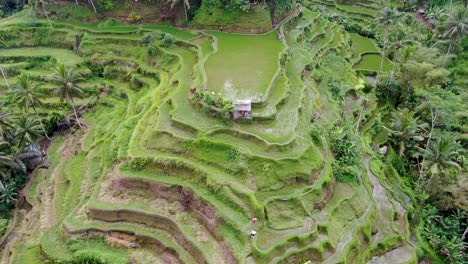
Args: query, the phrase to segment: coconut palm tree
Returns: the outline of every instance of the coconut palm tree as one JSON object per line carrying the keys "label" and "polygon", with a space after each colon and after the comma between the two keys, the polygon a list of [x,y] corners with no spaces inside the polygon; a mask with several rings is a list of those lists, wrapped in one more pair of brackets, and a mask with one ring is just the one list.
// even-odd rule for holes
{"label": "coconut palm tree", "polygon": [[453,160],[460,155],[461,150],[455,142],[450,140],[446,138],[440,138],[437,140],[426,149],[418,148],[418,149],[425,158],[423,166],[430,169],[431,174],[438,174],[445,173],[447,169],[454,169],[459,172],[462,170],[460,165]]}
{"label": "coconut palm tree", "polygon": [[78,82],[83,80],[82,76],[78,73],[75,72],[73,68],[67,68],[64,64],[60,64],[54,70],[54,76],[50,79],[59,86],[53,93],[61,98],[61,100],[65,100],[71,104],[73,109],[74,114],[80,128],[82,128],[81,124],[79,121],[78,117],[74,103],[74,97],[82,95],[82,90],[77,84]]}
{"label": "coconut palm tree", "polygon": [[468,7],[460,7],[450,14],[448,18],[443,25],[444,30],[442,35],[442,37],[450,39],[449,49],[448,47],[447,56],[450,52],[453,44],[459,42],[463,37],[467,35],[468,31]]}
{"label": "coconut palm tree", "polygon": [[22,149],[26,146],[34,142],[40,137],[42,130],[39,122],[31,116],[24,115],[19,117],[15,126],[15,138],[17,142],[19,148]]}
{"label": "coconut palm tree", "polygon": [[8,208],[13,208],[17,202],[17,198],[18,194],[16,190],[17,188],[14,182],[4,182],[0,179],[0,200],[3,201],[4,205]]}
{"label": "coconut palm tree", "polygon": [[10,144],[2,139],[0,139],[0,178],[5,179],[9,178],[11,175],[11,169],[12,167],[16,167],[16,163],[12,157],[8,155],[7,155],[6,151],[10,149]]}
{"label": "coconut palm tree", "polygon": [[[457,157],[459,157],[462,150],[455,142],[446,138],[440,138],[434,142],[425,149],[417,147],[420,153],[423,157],[423,161],[421,163],[421,167],[429,169],[429,173],[430,172],[428,181],[427,188],[434,190],[438,190],[439,185],[443,185],[447,184],[447,177],[450,176],[450,171],[453,171],[459,173],[462,171],[462,167],[455,161]],[[434,185],[435,181],[438,184]]]}
{"label": "coconut palm tree", "polygon": [[11,138],[11,132],[13,128],[12,124],[12,120],[10,111],[8,109],[3,109],[3,104],[0,104],[0,139],[10,140]]}
{"label": "coconut palm tree", "polygon": [[393,72],[395,69],[395,64],[396,66],[398,60],[401,58],[400,54],[400,50],[405,50],[405,48],[410,47],[414,44],[414,41],[409,38],[408,38],[408,33],[400,29],[395,29],[390,32],[389,37],[390,43],[388,47],[388,51],[389,49],[393,54]]}
{"label": "coconut palm tree", "polygon": [[414,113],[405,108],[399,111],[393,112],[390,127],[391,128],[383,127],[390,132],[390,136],[394,139],[394,143],[398,145],[399,151],[399,156],[402,157],[410,140],[419,141],[425,140],[419,135],[422,128],[418,121],[418,117],[414,117]]}
{"label": "coconut palm tree", "polygon": [[22,161],[25,157],[18,158],[18,156],[13,156],[11,152],[11,145],[7,142],[0,138],[0,178],[4,180],[9,178],[16,173],[26,173],[26,167]]}
{"label": "coconut palm tree", "polygon": [[17,83],[14,90],[12,90],[13,94],[14,101],[17,105],[23,109],[25,113],[29,113],[29,108],[30,110],[31,106],[34,110],[37,104],[37,106],[43,105],[39,98],[39,94],[37,89],[40,87],[40,84],[32,81],[28,75],[20,75],[17,79]]}
{"label": "coconut palm tree", "polygon": [[396,8],[384,7],[380,12],[380,16],[376,19],[377,23],[379,23],[384,30],[385,34],[384,35],[384,41],[383,45],[381,61],[380,70],[381,72],[383,70],[383,66],[386,49],[386,45],[388,40],[389,30],[390,26],[398,24],[399,20],[399,19],[402,15]]}
{"label": "coconut palm tree", "polygon": [[42,103],[39,97],[40,93],[37,91],[41,84],[33,82],[28,75],[22,75],[17,78],[18,82],[16,86],[13,94],[15,103],[19,106],[23,108],[24,111],[27,115],[29,112],[29,108],[32,107],[34,112],[38,119],[40,123],[45,136],[49,139],[48,135],[40,118],[37,111],[36,106],[41,106]]}
{"label": "coconut palm tree", "polygon": [[436,26],[438,26],[439,23],[447,14],[444,9],[440,6],[436,5],[433,5],[427,9],[424,16],[430,23]]}

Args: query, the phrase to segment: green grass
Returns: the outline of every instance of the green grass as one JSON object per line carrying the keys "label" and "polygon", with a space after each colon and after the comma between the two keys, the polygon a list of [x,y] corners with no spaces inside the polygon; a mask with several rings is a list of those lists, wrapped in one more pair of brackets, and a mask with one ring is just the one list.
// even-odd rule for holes
{"label": "green grass", "polygon": [[93,257],[105,263],[115,263],[124,264],[128,263],[128,250],[123,248],[118,248],[109,246],[102,238],[93,238],[85,240],[72,240],[67,243],[74,257],[78,259],[85,257]]}
{"label": "green grass", "polygon": [[344,10],[345,11],[358,14],[362,14],[373,17],[376,15],[376,11],[361,7],[349,5],[343,5],[337,4],[336,6],[340,9]]}
{"label": "green grass", "polygon": [[197,12],[192,22],[195,27],[206,28],[211,28],[218,29],[222,26],[226,28],[232,27],[234,28],[248,30],[253,28],[264,32],[272,29],[272,24],[269,12],[269,8],[264,8],[260,5],[246,13],[239,10],[230,10],[228,11],[221,8],[202,3],[201,7]]}
{"label": "green grass", "polygon": [[57,2],[55,3],[46,3],[46,9],[50,12],[55,12],[55,19],[61,19],[69,21],[98,20],[96,19],[100,16],[91,10],[81,5],[77,5],[73,2]]}
{"label": "green grass", "polygon": [[41,254],[41,250],[39,246],[32,246],[32,247],[25,248],[27,249],[21,251],[19,255],[17,257],[17,263],[40,264],[44,263],[45,260],[43,258]]}
{"label": "green grass", "polygon": [[244,35],[230,34],[218,32],[208,32],[212,35],[217,38],[217,44],[218,48],[217,52],[210,56],[207,61],[205,66],[208,78],[208,89],[216,93],[220,93],[225,97],[233,99],[250,99],[256,102],[265,100],[266,93],[271,82],[278,70],[278,58],[279,54],[283,48],[281,41],[277,40],[277,31],[263,35]]}
{"label": "green grass", "polygon": [[60,63],[70,66],[76,65],[82,63],[82,58],[70,50],[56,48],[44,47],[34,47],[30,48],[22,48],[4,49],[0,49],[0,57],[15,57],[13,56],[27,57],[49,56],[55,59]]}
{"label": "green grass", "polygon": [[354,33],[350,33],[349,35],[352,42],[352,46],[351,44],[352,50],[354,55],[359,56],[363,53],[368,52],[379,52],[379,51],[374,41],[368,38],[360,36],[360,35]]}
{"label": "green grass", "polygon": [[[380,71],[381,57],[381,55],[377,54],[366,54],[362,56],[362,60],[356,65],[353,67],[357,70],[379,71]],[[383,71],[390,71],[392,68],[392,63],[389,59],[385,57],[383,67]]]}
{"label": "green grass", "polygon": [[[331,99],[327,73],[352,88],[359,78],[348,57],[354,53],[353,61],[364,53],[363,61],[354,68],[376,71],[380,64],[377,46],[370,40],[351,34],[352,48],[347,42],[348,36],[340,26],[306,10],[303,16],[281,26],[285,36],[284,42],[278,40],[276,30],[264,35],[245,35],[211,31],[199,33],[162,25],[128,25],[110,20],[97,25],[64,20],[53,24],[59,28],[46,44],[57,47],[70,45],[57,45],[65,35],[73,42],[76,32],[86,32],[79,55],[67,49],[49,48],[36,48],[0,50],[0,56],[49,56],[71,65],[80,65],[80,70],[87,71],[82,59],[90,59],[106,68],[106,77],[95,76],[82,84],[86,91],[104,82],[108,88],[98,104],[87,111],[82,120],[88,125],[83,132],[56,137],[49,150],[50,170],[42,170],[28,191],[29,198],[41,197],[36,215],[31,215],[27,223],[33,227],[29,238],[20,233],[13,253],[18,263],[66,262],[83,255],[92,256],[109,263],[126,263],[140,252],[108,246],[103,238],[77,238],[66,235],[65,229],[78,230],[91,227],[104,232],[112,229],[152,237],[180,255],[183,261],[190,263],[194,260],[180,242],[180,238],[191,240],[204,253],[208,263],[220,263],[221,251],[209,256],[214,244],[229,247],[240,263],[299,262],[303,260],[358,263],[363,259],[378,254],[366,249],[373,229],[390,233],[393,215],[381,214],[380,224],[373,226],[379,204],[371,198],[372,188],[363,170],[361,186],[335,182],[332,168],[333,156],[326,141],[314,145],[310,135],[311,129],[344,121],[340,104]],[[220,120],[192,104],[188,99],[189,88],[206,86],[212,91],[234,99],[250,99],[266,103],[253,111],[257,118],[249,122],[233,122]],[[255,25],[256,30],[272,27],[267,9],[257,9],[245,16],[203,7],[193,23],[205,23],[214,28],[224,25],[226,32],[235,22],[239,27]],[[87,214],[90,208],[113,210],[129,209],[172,218],[180,229],[177,236],[170,230],[137,223],[137,218],[127,217],[119,222],[106,222]],[[169,33],[179,40],[170,47],[159,46],[160,53],[151,57],[146,46],[139,46],[139,39],[151,31]],[[49,74],[44,67],[28,68],[29,59],[10,63],[11,79],[20,72],[32,73],[38,78]],[[198,228],[209,223],[196,214],[204,214],[217,223],[206,241]],[[112,190],[107,184],[116,180],[110,176],[141,182],[141,186],[128,184]],[[29,34],[45,29],[44,21],[37,28],[29,26],[23,36],[31,36],[26,44],[35,44],[40,34]],[[257,239],[249,240],[252,216],[259,219]],[[197,201],[186,210],[182,210],[175,204],[190,201],[190,194]],[[279,55],[287,44],[287,57],[280,70]],[[170,193],[154,191],[147,186],[166,185]],[[395,244],[384,242],[371,244],[390,251]],[[58,103],[57,98],[50,97],[43,99],[48,106]],[[53,189],[54,196],[40,196],[38,191]],[[129,167],[137,161],[147,164],[138,169]],[[139,79],[144,85],[137,88],[130,85]],[[319,122],[313,120],[315,114],[325,115]],[[225,89],[224,84],[231,81],[232,89]],[[8,29],[11,22],[0,21]],[[32,21],[24,12],[24,21]],[[306,65],[312,69],[308,72],[303,71]],[[48,215],[54,217],[53,222],[48,222]],[[89,102],[85,99],[76,102],[82,104]],[[386,60],[386,70],[392,65]],[[68,106],[63,113],[71,113]],[[211,54],[215,45],[218,51]],[[40,112],[49,110],[46,105]]]}
{"label": "green grass", "polygon": [[164,33],[170,34],[177,38],[184,40],[192,39],[193,38],[197,37],[197,34],[184,30],[169,26],[163,25],[143,25],[141,28],[145,30],[156,30],[161,32]]}

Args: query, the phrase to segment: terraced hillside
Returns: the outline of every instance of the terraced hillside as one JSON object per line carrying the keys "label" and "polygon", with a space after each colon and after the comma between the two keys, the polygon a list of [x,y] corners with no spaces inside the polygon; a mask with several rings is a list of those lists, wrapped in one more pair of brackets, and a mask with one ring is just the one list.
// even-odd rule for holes
{"label": "terraced hillside", "polygon": [[[371,40],[348,33],[338,25],[303,7],[275,30],[260,37],[200,31],[195,32],[154,25],[106,27],[97,25],[53,22],[53,29],[26,11],[0,21],[0,63],[12,84],[19,74],[29,74],[33,79],[44,82],[44,94],[54,88],[48,78],[52,73],[50,68],[58,62],[75,67],[86,79],[80,83],[86,96],[76,102],[85,128],[67,133],[56,133],[48,152],[47,168],[37,170],[27,190],[23,209],[18,211],[3,243],[2,263],[77,263],[77,259],[99,260],[103,263],[265,263],[417,263],[416,247],[408,227],[408,199],[391,170],[384,169],[371,148],[374,122],[376,103],[374,97],[363,92],[365,77],[358,72],[362,54],[380,52]],[[330,130],[359,118],[355,129],[363,135],[357,142],[365,150],[357,160],[359,170],[354,181],[336,180],[336,159]],[[204,89],[234,99],[243,96],[253,101],[252,121],[235,121],[220,118],[191,100],[190,88]],[[42,116],[53,109],[69,106],[50,94],[44,97],[45,105],[38,110]],[[238,83],[248,79],[248,87],[237,85],[220,87],[231,71]],[[232,58],[231,47],[247,50],[240,58]],[[265,45],[251,45],[255,38],[261,38]],[[245,71],[244,64],[262,69]],[[249,236],[253,228],[258,233],[253,239]],[[335,100],[336,95],[343,97],[344,103]],[[259,220],[255,226],[250,220],[255,217]],[[8,88],[2,79],[2,92]],[[78,46],[76,35],[82,36]],[[337,5],[344,12],[353,12]],[[331,88],[338,82],[338,90]]]}

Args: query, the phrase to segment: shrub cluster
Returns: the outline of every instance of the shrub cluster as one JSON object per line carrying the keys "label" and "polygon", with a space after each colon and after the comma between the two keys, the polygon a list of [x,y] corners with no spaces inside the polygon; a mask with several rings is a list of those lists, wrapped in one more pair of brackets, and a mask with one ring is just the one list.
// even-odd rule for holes
{"label": "shrub cluster", "polygon": [[359,167],[359,161],[361,156],[357,144],[355,137],[348,131],[352,130],[338,126],[336,126],[329,132],[331,144],[331,148],[334,155],[335,160],[332,166],[333,168],[333,172],[337,181],[345,182],[350,183],[358,181]]}
{"label": "shrub cluster", "polygon": [[191,99],[191,101],[201,106],[208,111],[216,116],[226,119],[230,119],[231,114],[234,109],[233,105],[232,100],[223,98],[223,97],[207,90],[207,89],[201,90],[203,89],[198,89],[193,92]]}
{"label": "shrub cluster", "polygon": [[362,24],[360,23],[350,21],[344,17],[319,6],[315,6],[311,8],[312,10],[318,12],[329,21],[342,25],[347,32],[359,34],[359,35],[370,38],[376,38],[374,30],[370,27]]}
{"label": "shrub cluster", "polygon": [[135,12],[131,12],[127,18],[127,22],[128,21],[131,23],[137,23],[141,21],[142,17],[138,14]]}

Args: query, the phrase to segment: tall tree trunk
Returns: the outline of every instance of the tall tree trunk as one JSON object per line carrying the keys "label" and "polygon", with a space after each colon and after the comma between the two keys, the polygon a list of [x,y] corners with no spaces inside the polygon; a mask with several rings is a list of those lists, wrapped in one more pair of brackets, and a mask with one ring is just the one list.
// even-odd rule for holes
{"label": "tall tree trunk", "polygon": [[88,0],[89,2],[92,6],[95,13],[97,13],[97,11],[93,2],[93,0]]}
{"label": "tall tree trunk", "polygon": [[45,136],[48,139],[50,139],[46,131],[41,119],[40,118],[37,111],[35,107],[35,105],[32,105],[34,111],[36,115],[39,120],[40,123]]}
{"label": "tall tree trunk", "polygon": [[0,65],[0,71],[6,84],[9,89],[9,86],[10,88],[9,83],[4,72],[2,67]]}
{"label": "tall tree trunk", "polygon": [[[430,141],[431,141],[433,132],[439,112],[431,107],[430,109],[431,113],[431,127],[428,138],[426,144],[425,150],[427,151],[429,149]],[[421,179],[424,178],[424,167],[423,163],[425,162],[425,158],[423,155],[423,159],[419,167],[419,180],[423,180]]]}
{"label": "tall tree trunk", "polygon": [[392,62],[392,72],[391,77],[393,82],[394,81],[395,75],[395,66],[397,62],[398,58],[397,57],[399,53],[398,52],[398,48],[395,52],[394,58]]}
{"label": "tall tree trunk", "polygon": [[273,26],[274,28],[276,24],[275,23],[275,14],[276,4],[276,0],[271,0],[270,5],[270,16]]}
{"label": "tall tree trunk", "polygon": [[362,117],[363,110],[364,106],[362,106],[360,110],[360,111],[357,122],[355,130],[357,134],[358,130],[359,132],[359,128]]}
{"label": "tall tree trunk", "polygon": [[45,15],[49,25],[52,30],[53,28],[53,27],[50,20],[45,8],[45,4],[43,0],[40,0],[42,7],[43,12]]}
{"label": "tall tree trunk", "polygon": [[444,64],[445,64],[447,60],[451,50],[452,45],[452,41],[450,41],[449,47],[445,58],[444,59]]}
{"label": "tall tree trunk", "polygon": [[184,11],[186,20],[186,23],[188,23],[188,20],[187,7],[185,3],[185,0],[183,0],[182,3],[184,7]]}
{"label": "tall tree trunk", "polygon": [[79,5],[78,0],[75,0],[76,5]]}
{"label": "tall tree trunk", "polygon": [[380,72],[384,71],[383,70],[383,66],[385,55],[386,50],[386,46],[388,35],[388,30],[386,27],[385,30],[384,43],[382,52],[380,68]]}
{"label": "tall tree trunk", "polygon": [[82,128],[82,126],[77,115],[76,109],[74,105],[74,101],[72,96],[71,103],[72,101],[72,106],[76,120],[80,128]]}

